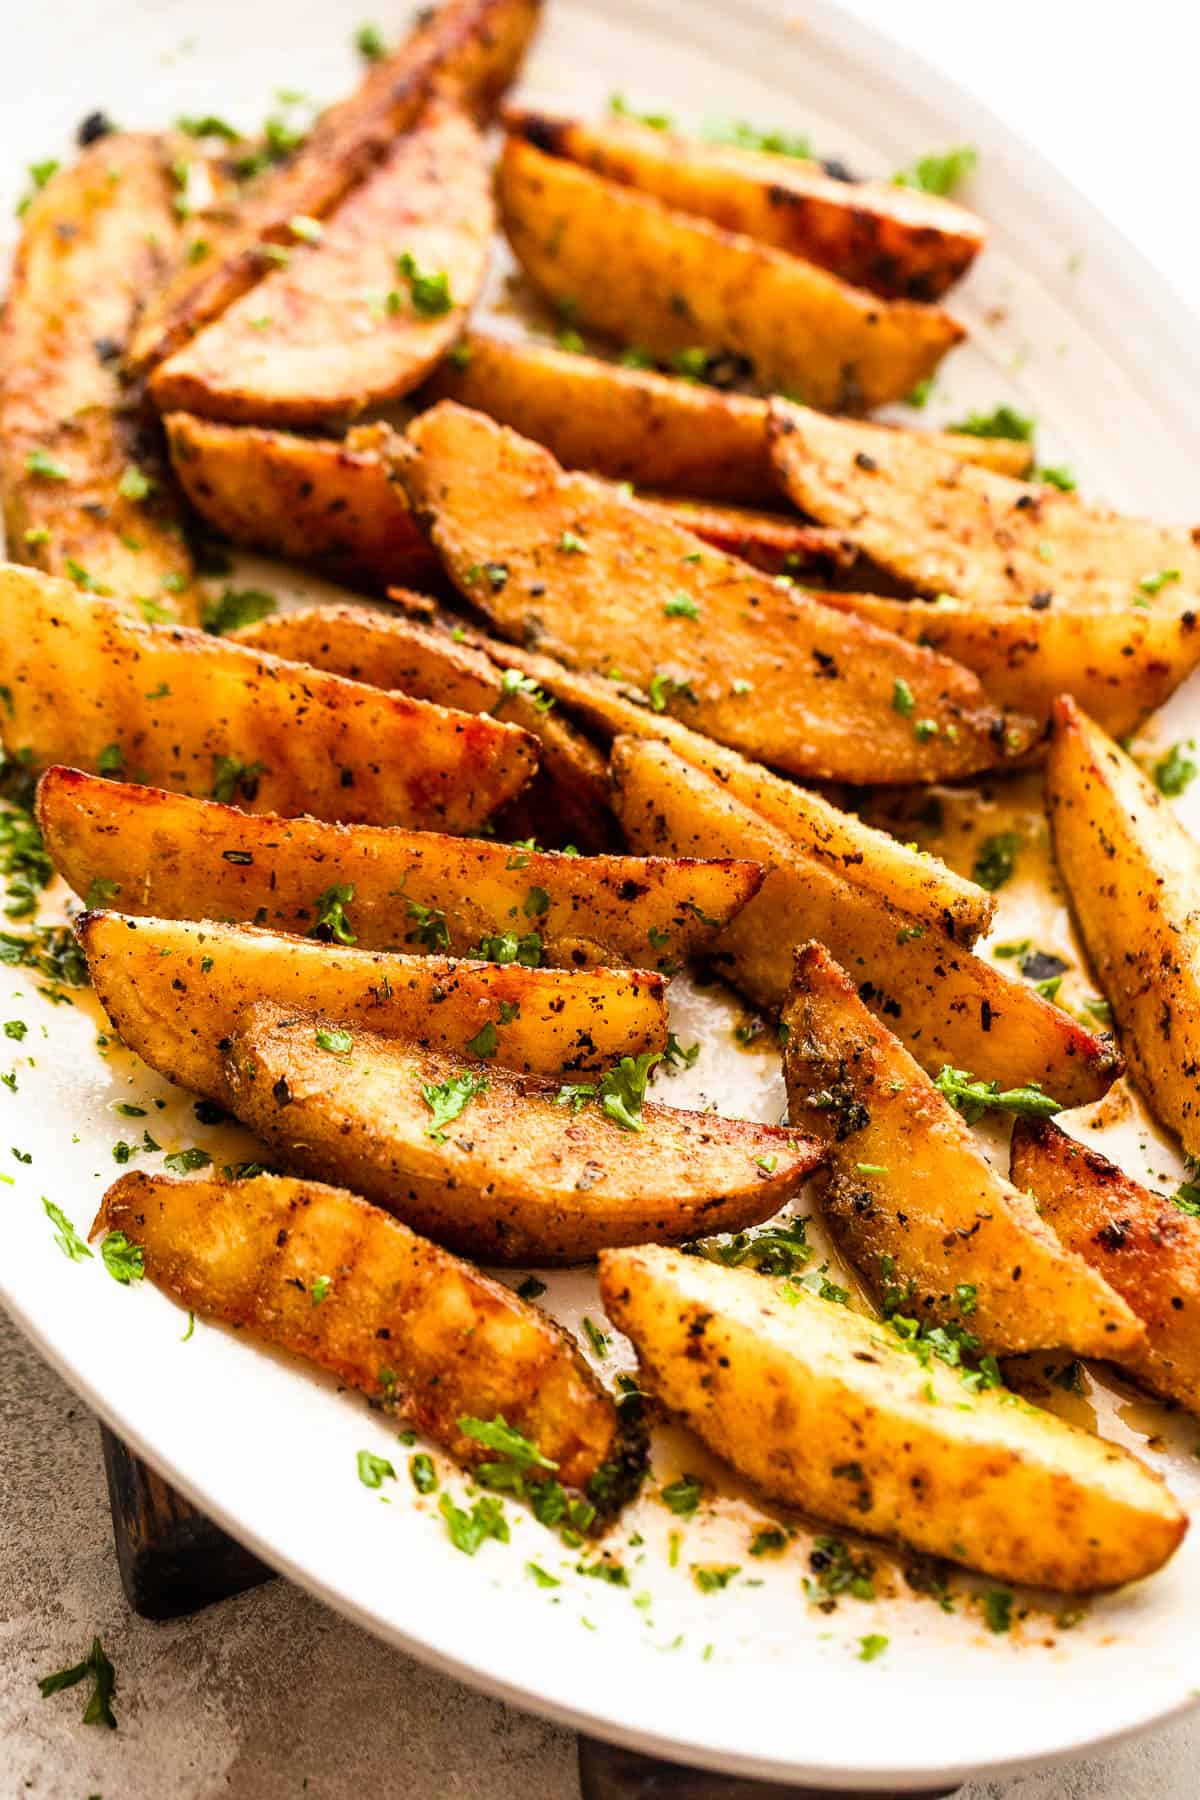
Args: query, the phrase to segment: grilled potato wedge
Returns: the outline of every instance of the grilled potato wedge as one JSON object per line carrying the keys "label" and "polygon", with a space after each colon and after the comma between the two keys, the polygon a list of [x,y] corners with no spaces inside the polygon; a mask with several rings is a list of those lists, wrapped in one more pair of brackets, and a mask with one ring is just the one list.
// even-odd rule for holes
{"label": "grilled potato wedge", "polygon": [[1073,701],[1064,697],[1055,706],[1054,733],[1047,760],[1046,789],[1057,866],[1066,884],[1084,945],[1101,989],[1110,1002],[1135,1083],[1163,1122],[1178,1133],[1189,1156],[1200,1155],[1200,919],[1196,911],[1200,880],[1200,847],[1175,817],[1169,805],[1129,757],[1080,711]]}
{"label": "grilled potato wedge", "polygon": [[687,214],[510,137],[499,163],[497,193],[502,224],[514,253],[534,286],[552,303],[571,302],[580,320],[599,332],[666,358],[699,345],[746,359],[759,386],[801,394],[818,407],[857,410],[904,398],[964,335],[962,327],[943,310],[906,301],[887,301],[848,286],[815,265]]}
{"label": "grilled potato wedge", "polygon": [[0,681],[7,698],[0,721],[4,749],[37,767],[60,763],[204,796],[226,788],[249,808],[286,814],[309,812],[334,820],[469,830],[517,794],[531,776],[537,758],[532,740],[518,728],[327,675],[182,627],[148,626],[128,619],[106,601],[83,598],[70,584],[12,566],[0,567]]}
{"label": "grilled potato wedge", "polygon": [[149,394],[161,411],[181,410],[233,421],[303,424],[359,413],[370,405],[397,398],[416,386],[456,339],[486,275],[494,217],[482,137],[466,114],[439,102],[328,220],[319,241],[293,249],[288,260],[152,372]]}
{"label": "grilled potato wedge", "polygon": [[818,1186],[821,1209],[842,1248],[878,1302],[929,1323],[965,1324],[988,1352],[1004,1354],[1064,1347],[1081,1355],[1118,1356],[1142,1343],[1145,1331],[1125,1301],[1080,1256],[1062,1245],[1029,1199],[991,1168],[965,1122],[894,1036],[866,1009],[851,980],[822,945],[809,944],[797,953],[795,987],[784,1013],[784,1066],[791,1121],[826,1142],[830,1169]]}
{"label": "grilled potato wedge", "polygon": [[231,1108],[294,1170],[344,1182],[442,1244],[486,1262],[556,1264],[584,1261],[605,1245],[684,1240],[702,1233],[743,1230],[768,1218],[795,1194],[820,1155],[814,1143],[784,1129],[647,1103],[639,1112],[614,1114],[568,1089],[474,1061],[469,1064],[365,1031],[341,1032],[328,1020],[268,1003],[250,1007],[239,1019],[225,1062]]}
{"label": "grilled potato wedge", "polygon": [[345,888],[345,927],[362,950],[391,949],[574,967],[625,963],[670,971],[707,944],[759,887],[763,871],[749,861],[712,862],[626,856],[576,857],[422,831],[329,824],[315,819],[249,815],[230,806],[53,767],[38,785],[37,817],[54,866],[82,898],[99,894],[133,914],[179,919],[243,921],[304,936],[317,925],[319,895]]}
{"label": "grilled potato wedge", "polygon": [[207,522],[233,541],[290,560],[314,565],[325,577],[374,590],[397,584],[426,585],[437,577],[440,567],[411,515],[403,492],[381,461],[378,445],[388,428],[377,425],[357,426],[342,440],[305,437],[266,427],[229,425],[180,412],[165,420],[172,466],[190,502]]}
{"label": "grilled potato wedge", "polygon": [[862,1001],[895,1032],[925,1069],[935,1075],[946,1065],[971,1069],[1007,1088],[1038,1079],[1065,1106],[1100,1098],[1120,1068],[1111,1046],[1037,994],[1029,984],[1013,980],[948,937],[943,919],[920,920],[904,908],[903,876],[888,890],[856,885],[852,871],[842,872],[835,858],[819,857],[720,785],[719,772],[697,769],[679,758],[668,746],[644,740],[618,739],[611,752],[616,810],[630,845],[645,853],[753,857],[768,869],[762,888],[717,938],[710,953],[717,966],[760,1007],[776,1013],[791,987],[794,946],[817,937],[854,976]]}
{"label": "grilled potato wedge", "polygon": [[210,321],[220,315],[274,266],[270,247],[295,245],[291,221],[299,216],[323,221],[391,150],[397,138],[412,128],[434,88],[453,96],[482,121],[517,71],[539,17],[540,0],[445,0],[396,50],[371,65],[357,91],[323,113],[304,143],[288,161],[269,170],[248,193],[237,221],[202,262],[181,267],[143,317],[126,360],[140,374],[176,351]]}
{"label": "grilled potato wedge", "polygon": [[794,504],[824,525],[851,532],[865,555],[921,595],[950,594],[964,603],[1042,608],[1052,604],[1127,609],[1135,599],[1175,609],[1191,600],[1200,605],[1200,548],[1186,529],[1162,526],[1085,506],[1072,494],[968,465],[910,433],[878,433],[775,398],[771,403],[771,435],[777,475]]}
{"label": "grilled potato wedge", "polygon": [[[997,765],[1029,743],[1025,725],[986,706],[978,680],[943,658],[829,609],[804,592],[782,587],[585,475],[565,473],[546,451],[477,413],[445,401],[413,421],[398,472],[452,579],[503,634],[581,668],[607,672],[617,662],[624,678],[645,689],[655,710],[669,710],[715,739],[795,775],[878,782],[932,779]],[[899,680],[909,683],[919,729],[892,705]]]}
{"label": "grilled potato wedge", "polygon": [[565,971],[372,952],[244,927],[129,917],[118,913],[88,912],[76,925],[98,998],[123,1041],[154,1069],[191,1090],[223,1103],[226,1098],[222,1054],[244,1009],[261,999],[330,1016],[351,1029],[362,1028],[449,1056],[463,1057],[480,1033],[497,1038],[497,1060],[521,1073],[589,1075],[621,1059],[664,1049],[667,1035],[663,977],[650,971],[610,969]]}
{"label": "grilled potato wedge", "polygon": [[631,186],[677,209],[798,256],[884,298],[935,302],[967,271],[986,241],[983,221],[954,202],[886,181],[845,181],[829,177],[818,162],[696,140],[619,115],[592,122],[509,107],[503,118],[508,131],[550,154],[570,159],[608,180]]}
{"label": "grilled potato wedge", "polygon": [[1066,1246],[1086,1259],[1128,1303],[1146,1328],[1145,1342],[1119,1356],[1120,1365],[1157,1394],[1200,1413],[1200,1219],[1181,1210],[1171,1198],[1140,1186],[1100,1153],[1074,1140],[1051,1122],[1019,1119],[1013,1131],[1010,1174],[1015,1185],[1035,1196],[1040,1213]]}
{"label": "grilled potato wedge", "polygon": [[132,1171],[116,1181],[104,1196],[90,1236],[118,1230],[143,1250],[146,1277],[182,1306],[300,1356],[362,1392],[387,1413],[427,1435],[469,1468],[496,1455],[460,1429],[460,1418],[502,1419],[537,1445],[551,1469],[528,1471],[534,1482],[554,1473],[566,1486],[591,1490],[608,1511],[636,1486],[644,1451],[566,1333],[538,1308],[349,1192],[321,1184],[265,1175],[242,1181],[174,1180]]}
{"label": "grilled potato wedge", "polygon": [[55,174],[28,207],[0,323],[0,495],[8,556],[102,593],[135,610],[139,596],[154,614],[193,621],[192,564],[182,535],[174,494],[151,421],[145,417],[138,396],[122,386],[118,364],[145,295],[162,281],[177,232],[172,186],[160,141],[150,136],[114,133],[88,148],[74,165]]}
{"label": "grilled potato wedge", "polygon": [[608,1315],[636,1346],[641,1383],[765,1493],[840,1525],[884,1536],[1004,1580],[1073,1592],[1112,1587],[1151,1574],[1171,1556],[1187,1530],[1187,1519],[1160,1478],[1126,1451],[996,1389],[970,1393],[955,1371],[933,1359],[924,1367],[887,1328],[793,1286],[786,1290],[760,1275],[649,1246],[605,1251],[600,1256],[601,1290]]}
{"label": "grilled potato wedge", "polygon": [[936,602],[884,598],[869,594],[829,595],[829,603],[950,657],[975,672],[994,701],[1048,723],[1055,698],[1067,692],[1112,736],[1132,734],[1200,664],[1200,631],[1192,609],[1147,611],[1052,607],[1038,611],[943,599]]}

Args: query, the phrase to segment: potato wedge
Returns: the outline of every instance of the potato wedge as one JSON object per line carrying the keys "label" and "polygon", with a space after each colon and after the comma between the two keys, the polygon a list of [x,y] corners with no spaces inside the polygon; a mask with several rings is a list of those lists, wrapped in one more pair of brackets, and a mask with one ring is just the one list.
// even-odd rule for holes
{"label": "potato wedge", "polygon": [[82,899],[99,894],[128,913],[174,919],[242,921],[304,936],[318,923],[318,898],[333,888],[345,890],[344,928],[361,950],[391,949],[570,967],[623,963],[670,972],[707,944],[759,887],[763,871],[749,860],[715,862],[622,856],[582,857],[540,852],[487,840],[244,813],[231,806],[53,767],[38,784],[37,818],[54,865]]}
{"label": "potato wedge", "polygon": [[590,1490],[606,1512],[627,1497],[639,1478],[644,1450],[566,1333],[538,1308],[349,1192],[315,1183],[265,1175],[242,1181],[174,1180],[131,1171],[113,1183],[104,1196],[90,1235],[119,1231],[143,1250],[146,1277],[182,1306],[300,1356],[365,1394],[388,1414],[429,1436],[469,1468],[496,1455],[459,1428],[462,1417],[491,1421],[498,1415],[536,1445],[553,1469],[528,1471],[533,1482],[554,1474],[565,1486]]}
{"label": "potato wedge", "polygon": [[414,124],[433,89],[451,94],[483,121],[518,69],[539,17],[541,0],[447,0],[420,21],[416,29],[396,50],[371,65],[356,92],[324,111],[302,146],[284,163],[269,170],[248,193],[239,219],[204,261],[183,265],[146,312],[129,350],[128,364],[140,374],[169,356],[232,304],[274,266],[269,247],[294,245],[291,222],[296,216],[324,220]]}
{"label": "potato wedge", "polygon": [[983,220],[951,201],[886,181],[847,181],[829,177],[818,162],[699,140],[613,114],[596,123],[511,107],[503,114],[506,130],[552,155],[568,158],[608,180],[631,186],[677,209],[798,256],[884,298],[935,302],[967,271],[986,241]]}
{"label": "potato wedge", "polygon": [[705,542],[769,574],[785,574],[803,581],[826,585],[840,580],[845,587],[849,574],[859,563],[859,551],[851,536],[814,526],[787,514],[642,493],[641,504],[687,530]]}
{"label": "potato wedge", "polygon": [[[967,773],[1002,763],[1029,742],[1025,726],[984,705],[978,682],[955,664],[829,609],[802,591],[780,586],[586,475],[564,473],[548,452],[475,412],[443,401],[413,422],[398,473],[451,578],[502,634],[579,667],[606,672],[618,663],[624,678],[645,690],[655,710],[670,711],[719,741],[793,774],[856,781],[896,782]],[[900,679],[912,690],[914,717],[898,712],[893,703]]]}
{"label": "potato wedge", "polygon": [[1196,911],[1200,880],[1200,847],[1176,818],[1169,805],[1131,759],[1079,710],[1073,701],[1064,697],[1055,706],[1054,732],[1047,760],[1046,790],[1056,861],[1068,891],[1082,939],[1101,991],[1110,1001],[1134,1081],[1160,1119],[1179,1134],[1188,1155],[1200,1155],[1200,920]]}
{"label": "potato wedge", "polygon": [[771,1496],[841,1525],[885,1536],[1002,1579],[1073,1592],[1112,1587],[1151,1574],[1168,1559],[1185,1535],[1188,1520],[1161,1479],[1127,1451],[994,1389],[970,1394],[954,1371],[933,1359],[926,1368],[885,1328],[798,1288],[781,1297],[777,1284],[760,1275],[649,1246],[605,1251],[600,1256],[601,1289],[608,1315],[636,1346],[641,1381],[721,1456]]}
{"label": "potato wedge", "polygon": [[466,113],[438,102],[329,219],[318,242],[293,248],[287,264],[274,270],[152,373],[148,393],[161,411],[181,410],[228,420],[302,425],[359,413],[369,406],[400,397],[416,386],[453,344],[484,283],[494,216],[482,137]]}
{"label": "potato wedge", "polygon": [[[457,352],[434,373],[423,392],[474,408],[547,447],[562,464],[653,489],[727,502],[778,506],[782,489],[769,451],[768,401],[647,370],[637,369],[531,342],[504,340],[480,331],[467,332]],[[1029,443],[951,433],[921,432],[910,434],[977,464],[1017,477],[1026,476],[1033,462]]]}
{"label": "potato wedge", "polygon": [[164,276],[178,226],[162,144],[151,136],[112,133],[86,150],[76,163],[53,176],[27,209],[0,324],[0,495],[8,556],[102,593],[136,611],[139,596],[154,614],[195,622],[191,561],[182,535],[175,497],[152,423],[136,395],[121,384],[118,363],[145,296]]}
{"label": "potato wedge", "polygon": [[904,398],[964,335],[962,326],[939,308],[879,298],[848,286],[816,265],[684,213],[510,137],[499,160],[497,193],[501,222],[518,261],[536,288],[553,303],[571,302],[580,320],[599,332],[666,358],[697,346],[746,359],[759,386],[803,394],[814,405],[859,411]]}
{"label": "potato wedge", "polygon": [[771,402],[770,428],[777,475],[795,505],[825,526],[850,531],[866,556],[923,595],[949,594],[965,603],[1042,608],[1054,604],[1127,609],[1136,601],[1173,610],[1200,599],[1200,549],[1187,529],[1167,527],[1082,505],[1075,495],[968,465],[910,434],[866,432],[856,423],[827,417],[777,398]]}
{"label": "potato wedge", "polygon": [[898,600],[867,594],[829,594],[828,603],[948,656],[976,673],[990,696],[998,703],[1048,723],[1055,698],[1067,692],[1113,737],[1129,736],[1180,686],[1200,663],[1200,638],[1195,611],[1188,610],[1111,610],[1071,605],[1034,611],[969,602]]}
{"label": "potato wedge", "polygon": [[387,473],[377,449],[384,426],[357,426],[342,440],[305,437],[266,427],[228,425],[181,412],[170,414],[165,421],[172,466],[190,502],[207,522],[234,542],[315,567],[329,579],[373,589],[394,583],[424,585],[435,579],[440,567],[414,521],[401,488]]}
{"label": "potato wedge", "polygon": [[614,1115],[573,1089],[525,1078],[480,1060],[476,1042],[470,1064],[363,1030],[341,1031],[338,1022],[265,1002],[249,1008],[239,1019],[225,1061],[229,1105],[293,1170],[345,1183],[443,1245],[491,1263],[561,1264],[585,1260],[605,1245],[685,1240],[712,1232],[736,1231],[766,1220],[797,1192],[820,1155],[812,1141],[781,1128],[653,1104]]}
{"label": "potato wedge", "polygon": [[7,702],[0,711],[0,736],[7,751],[38,768],[60,763],[204,796],[225,788],[249,808],[286,814],[309,812],[333,820],[469,830],[522,790],[536,766],[533,741],[517,727],[349,682],[182,627],[147,626],[128,619],[106,601],[84,598],[70,584],[12,566],[0,566],[0,682]]}
{"label": "potato wedge", "polygon": [[761,890],[716,938],[709,956],[758,1006],[776,1013],[789,995],[795,945],[817,937],[853,975],[862,1001],[896,1033],[926,1070],[936,1076],[944,1065],[969,1069],[1008,1088],[1036,1079],[1065,1106],[1100,1098],[1120,1068],[1111,1046],[1040,996],[1029,984],[1011,979],[948,937],[944,920],[921,921],[903,908],[904,888],[898,881],[891,894],[856,885],[853,871],[842,872],[835,859],[819,857],[720,786],[719,772],[696,769],[660,743],[618,738],[611,753],[616,810],[630,845],[644,853],[753,857],[768,869]]}
{"label": "potato wedge", "polygon": [[1051,1122],[1020,1119],[1013,1130],[1010,1173],[1014,1184],[1035,1196],[1039,1212],[1067,1247],[1085,1258],[1127,1302],[1146,1328],[1145,1343],[1121,1354],[1119,1364],[1156,1393],[1200,1413],[1200,1219],[1181,1210],[1169,1197],[1143,1188],[1097,1151],[1076,1141]]}
{"label": "potato wedge", "polygon": [[820,1207],[840,1245],[884,1310],[943,1325],[965,1325],[987,1351],[1004,1354],[1063,1347],[1081,1355],[1118,1356],[1143,1342],[1143,1328],[1129,1307],[1081,1257],[1061,1244],[1030,1200],[990,1167],[970,1129],[896,1038],[866,1009],[851,980],[822,945],[809,944],[797,953],[795,987],[784,1013],[784,1066],[791,1122],[826,1141],[830,1168],[819,1184]]}

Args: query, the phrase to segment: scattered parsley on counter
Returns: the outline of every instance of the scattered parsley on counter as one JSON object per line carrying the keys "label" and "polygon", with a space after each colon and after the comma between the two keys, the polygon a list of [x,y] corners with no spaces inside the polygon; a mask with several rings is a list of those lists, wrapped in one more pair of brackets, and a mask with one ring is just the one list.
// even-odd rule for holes
{"label": "scattered parsley on counter", "polygon": [[83,1724],[102,1724],[113,1731],[117,1728],[117,1721],[111,1707],[115,1691],[115,1671],[98,1637],[94,1637],[88,1655],[82,1662],[39,1679],[38,1684],[42,1699],[81,1683],[90,1677],[94,1680],[94,1688],[83,1715]]}

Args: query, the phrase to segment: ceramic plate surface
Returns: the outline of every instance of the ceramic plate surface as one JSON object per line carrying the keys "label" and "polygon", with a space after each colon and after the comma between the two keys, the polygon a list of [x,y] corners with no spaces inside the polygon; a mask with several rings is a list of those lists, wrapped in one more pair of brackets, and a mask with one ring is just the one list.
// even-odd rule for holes
{"label": "ceramic plate surface", "polygon": [[[412,1489],[394,1427],[328,1382],[203,1322],[185,1342],[186,1317],[150,1287],[120,1288],[99,1263],[67,1261],[40,1202],[45,1195],[86,1231],[122,1140],[141,1146],[144,1128],[163,1153],[199,1142],[221,1163],[251,1154],[245,1134],[197,1124],[190,1101],[116,1046],[96,1044],[103,1023],[89,994],[55,1006],[24,971],[0,967],[0,1018],[25,1021],[26,1037],[1,1039],[0,1149],[1,1295],[22,1326],[83,1397],[173,1482],[267,1560],[364,1624],[437,1666],[543,1714],[683,1760],[837,1787],[916,1788],[1075,1750],[1184,1708],[1200,1685],[1200,1531],[1158,1579],[1094,1603],[1076,1623],[1056,1618],[1053,1603],[1019,1596],[1013,1633],[988,1632],[971,1582],[957,1579],[953,1613],[912,1592],[881,1556],[876,1600],[845,1599],[828,1615],[804,1597],[811,1535],[801,1529],[784,1556],[752,1558],[748,1545],[770,1513],[680,1433],[657,1442],[654,1481],[614,1535],[630,1584],[617,1588],[578,1571],[579,1559],[518,1506],[510,1506],[511,1544],[488,1543],[470,1560],[452,1547],[434,1505]],[[733,117],[799,131],[864,173],[888,172],[929,150],[974,143],[982,156],[968,196],[991,223],[991,247],[950,304],[970,325],[971,343],[948,360],[922,421],[935,424],[1005,399],[1039,419],[1041,460],[1073,466],[1087,495],[1167,519],[1187,517],[1194,499],[1192,445],[1200,388],[1188,317],[1131,250],[1050,169],[943,79],[829,7],[750,0],[549,0],[549,18],[526,75],[525,94],[599,111],[616,88],[638,109],[673,111],[686,124]],[[251,128],[285,85],[330,99],[354,80],[358,0],[219,0],[200,10],[182,0],[74,2],[23,14],[21,64],[5,71],[0,119],[0,217],[9,218],[30,161],[67,152],[74,124],[96,106],[132,126],[213,110]],[[734,1040],[743,1009],[717,989],[682,988],[674,1002],[676,1031],[705,1045],[696,1068],[659,1086],[660,1097],[765,1119],[781,1116],[784,1095],[774,1050]],[[1199,1428],[1089,1374],[1083,1396],[1059,1392],[1055,1405],[1141,1451],[1188,1504],[1200,1496]],[[1003,900],[994,940],[1026,934],[1075,956],[1062,899],[1045,886],[1035,846]],[[1177,1174],[1173,1154],[1132,1110],[1106,1136],[1131,1173],[1167,1185]],[[599,1315],[591,1275],[556,1275],[545,1303],[572,1326]],[[683,1470],[706,1478],[706,1501],[690,1522],[673,1516],[656,1494]],[[394,1458],[401,1479],[373,1493],[355,1479],[360,1447]],[[286,600],[328,591],[247,558],[248,573]],[[1031,799],[992,788],[959,805],[985,824]],[[1165,740],[1186,734],[1197,718],[1194,688],[1154,726]],[[701,1593],[691,1566],[718,1563],[740,1571],[720,1593]],[[597,1362],[608,1380],[632,1360],[618,1339]],[[859,1660],[860,1639],[876,1632],[890,1641],[876,1661]],[[439,1458],[442,1481],[461,1497],[466,1479]],[[542,1588],[525,1571],[532,1560],[561,1582]],[[159,1169],[162,1153],[141,1147],[134,1166]]]}

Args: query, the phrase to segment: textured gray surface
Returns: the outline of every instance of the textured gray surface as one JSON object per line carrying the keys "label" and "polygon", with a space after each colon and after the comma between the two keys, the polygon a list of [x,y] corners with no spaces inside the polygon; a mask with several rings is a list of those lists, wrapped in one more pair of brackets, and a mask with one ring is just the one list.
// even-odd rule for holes
{"label": "textured gray surface", "polygon": [[[491,1701],[378,1643],[293,1587],[279,1581],[186,1621],[153,1626],[128,1614],[116,1573],[97,1428],[91,1416],[0,1315],[0,1800],[88,1800],[295,1800],[356,1800],[400,1794],[487,1800],[579,1800],[572,1735]],[[1194,1800],[1200,1717],[1093,1761],[964,1790],[960,1800]],[[82,1726],[83,1689],[40,1700],[35,1678],[84,1656],[94,1633],[100,1635],[117,1671],[117,1733]],[[283,1504],[290,1471],[277,1472]]]}

